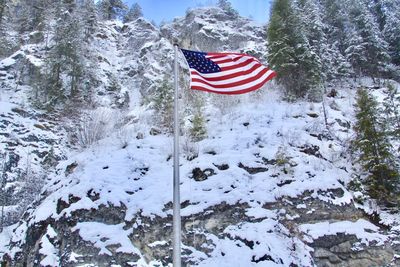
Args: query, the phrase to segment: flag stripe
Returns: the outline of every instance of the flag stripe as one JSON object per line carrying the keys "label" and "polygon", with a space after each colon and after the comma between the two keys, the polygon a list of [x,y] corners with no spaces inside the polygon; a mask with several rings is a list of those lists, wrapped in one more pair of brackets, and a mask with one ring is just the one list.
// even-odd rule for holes
{"label": "flag stripe", "polygon": [[222,94],[241,94],[253,91],[261,88],[266,82],[270,80],[276,76],[276,74],[275,72],[268,76],[268,77],[257,84],[253,85],[253,86],[242,89],[232,90],[228,91],[228,90],[223,91],[219,90],[216,90],[211,87],[205,87],[201,85],[197,85],[195,84],[191,85],[191,87],[193,90],[197,90],[215,93]]}
{"label": "flag stripe", "polygon": [[217,88],[225,88],[234,87],[243,84],[245,84],[259,78],[269,71],[267,68],[258,68],[257,71],[254,71],[248,74],[248,75],[236,77],[231,79],[227,80],[210,81],[201,77],[199,74],[193,75],[192,81],[195,82],[203,82],[208,85],[213,86]]}
{"label": "flag stripe", "polygon": [[267,81],[275,77],[276,73],[268,68],[262,65],[260,61],[252,56],[238,53],[210,53],[198,52],[186,50],[181,50],[185,56],[189,66],[191,79],[190,87],[195,90],[199,90],[216,93],[225,94],[240,94],[256,90],[263,86]]}
{"label": "flag stripe", "polygon": [[201,73],[200,73],[196,70],[191,69],[193,70],[190,73],[194,76],[200,76],[206,80],[211,82],[228,80],[233,78],[245,76],[253,72],[254,71],[259,71],[257,70],[261,68],[265,68],[260,64],[254,64],[250,65],[245,69],[241,70],[240,69],[236,72],[231,71],[227,71],[225,72],[227,73],[222,76],[213,76]]}
{"label": "flag stripe", "polygon": [[217,86],[208,84],[203,82],[204,81],[195,81],[193,78],[192,81],[191,86],[198,86],[206,89],[218,91],[219,89],[222,91],[226,91],[223,89],[228,89],[232,91],[244,90],[245,89],[249,87],[251,88],[261,82],[268,80],[269,77],[275,73],[272,71],[268,71],[270,72],[265,73],[260,77],[256,79],[254,79],[250,82],[248,82],[245,84],[239,84],[239,83],[235,86],[231,86],[225,87],[222,85]]}
{"label": "flag stripe", "polygon": [[246,60],[239,62],[231,63],[217,64],[220,66],[221,70],[221,71],[225,71],[240,68],[246,66],[252,62],[254,62],[254,60],[252,59],[244,59]]}
{"label": "flag stripe", "polygon": [[256,62],[252,62],[252,63],[244,67],[240,68],[236,70],[222,71],[218,73],[201,73],[194,69],[191,69],[191,74],[198,74],[202,76],[204,78],[210,81],[224,80],[243,75],[246,75],[260,67],[265,67],[260,64]]}

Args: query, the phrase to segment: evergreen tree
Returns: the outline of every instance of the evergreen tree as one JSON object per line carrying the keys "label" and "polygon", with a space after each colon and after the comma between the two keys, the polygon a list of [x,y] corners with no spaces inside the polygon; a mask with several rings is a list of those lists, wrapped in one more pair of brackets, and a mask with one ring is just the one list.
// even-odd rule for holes
{"label": "evergreen tree", "polygon": [[384,112],[383,112],[386,116],[386,127],[388,130],[389,134],[393,139],[400,140],[400,96],[395,86],[391,83],[389,83],[385,92],[386,96],[383,100]]}
{"label": "evergreen tree", "polygon": [[400,0],[393,0],[391,1],[387,1],[385,8],[386,13],[385,18],[385,24],[383,29],[384,39],[388,42],[389,46],[389,51],[393,64],[400,66]]}
{"label": "evergreen tree", "polygon": [[3,20],[3,17],[7,6],[6,4],[6,0],[0,0],[0,26]]}
{"label": "evergreen tree", "polygon": [[22,33],[36,31],[42,31],[45,29],[46,23],[49,19],[49,15],[54,9],[54,8],[60,4],[60,1],[42,0],[23,0],[19,2],[18,10],[20,10],[16,13],[17,27],[19,32]]}
{"label": "evergreen tree", "polygon": [[133,21],[143,16],[142,8],[141,7],[138,3],[134,3],[124,17],[123,22],[125,23]]}
{"label": "evergreen tree", "polygon": [[368,192],[372,197],[385,202],[390,202],[396,199],[396,192],[398,189],[399,179],[399,175],[395,167],[395,162],[391,151],[391,147],[385,129],[379,116],[379,110],[377,102],[365,89],[361,88],[357,90],[356,115],[357,121],[354,128],[356,136],[353,142],[353,147],[359,154],[357,162],[361,164],[363,170],[367,172],[366,184],[368,188]]}
{"label": "evergreen tree", "polygon": [[84,30],[85,40],[87,41],[93,34],[96,30],[98,26],[98,20],[97,16],[96,7],[93,0],[84,0],[82,6],[79,8],[82,10],[81,13],[82,21]]}
{"label": "evergreen tree", "polygon": [[191,100],[191,104],[190,106],[192,107],[190,111],[192,113],[191,126],[189,130],[190,135],[191,139],[193,142],[197,142],[202,140],[207,136],[206,122],[203,115],[204,114],[203,110],[204,100],[203,98],[194,96]]}
{"label": "evergreen tree", "polygon": [[278,72],[277,82],[283,85],[290,96],[300,97],[305,96],[310,89],[320,86],[320,75],[321,65],[317,55],[313,52],[307,39],[306,33],[298,12],[294,7],[290,0],[275,0],[272,7],[267,39],[268,41],[268,60],[272,68]]}
{"label": "evergreen tree", "polygon": [[371,13],[373,14],[376,19],[380,31],[382,32],[386,23],[386,13],[384,9],[386,8],[385,5],[386,0],[373,0],[370,4]]}
{"label": "evergreen tree", "polygon": [[101,17],[105,20],[111,20],[119,18],[121,18],[128,8],[124,3],[122,0],[100,0],[97,4]]}
{"label": "evergreen tree", "polygon": [[[341,0],[320,0],[321,20],[325,42],[322,43],[323,47],[321,57],[323,61],[322,68],[328,82],[337,79],[349,76],[351,73],[351,66],[344,55],[346,47],[346,41],[347,37],[346,30],[346,13]],[[337,15],[341,13],[341,17]]]}
{"label": "evergreen tree", "polygon": [[[367,7],[367,3],[363,1],[349,1],[347,2],[349,9],[349,17],[350,21],[354,27],[354,32],[351,33],[354,37],[350,42],[348,50],[350,56],[354,59],[358,56],[359,49],[362,50],[363,61],[353,60],[353,67],[360,70],[362,73],[371,77],[385,77],[389,75],[390,69],[388,68],[390,61],[390,57],[388,53],[388,44],[383,38],[378,26],[373,16]],[[352,47],[355,49],[350,49]]]}
{"label": "evergreen tree", "polygon": [[352,73],[354,73],[356,77],[360,77],[363,73],[364,67],[368,64],[368,60],[366,52],[366,44],[363,39],[359,34],[357,30],[353,27],[349,27],[348,32],[350,33],[347,42],[347,47],[345,53],[347,61],[351,64],[352,68]]}
{"label": "evergreen tree", "polygon": [[238,11],[234,9],[231,3],[227,0],[218,0],[217,6],[223,10],[229,15],[234,16],[232,17],[237,17],[239,15]]}
{"label": "evergreen tree", "polygon": [[57,17],[54,33],[45,66],[46,73],[45,78],[41,86],[42,90],[39,91],[37,97],[38,104],[47,108],[53,108],[60,104],[62,108],[67,102],[67,100],[76,101],[80,97],[82,81],[85,73],[85,59],[83,55],[86,53],[83,41],[82,23],[78,12],[70,11],[66,11],[71,7],[67,4],[58,6],[56,17]]}
{"label": "evergreen tree", "polygon": [[327,75],[328,69],[332,69],[330,65],[331,61],[328,59],[330,58],[326,36],[324,31],[325,25],[322,21],[322,17],[321,6],[314,0],[299,0],[297,3],[301,20],[304,26],[305,35],[308,41],[310,50],[314,56],[315,76],[320,77],[316,79],[316,83],[309,89],[309,98],[312,100],[316,100],[320,101],[322,97],[322,86],[318,86],[327,80]]}
{"label": "evergreen tree", "polygon": [[172,132],[173,126],[172,119],[173,121],[173,107],[174,99],[173,101],[174,94],[173,85],[169,82],[168,77],[164,77],[164,79],[156,90],[151,98],[152,103],[153,101],[153,106],[155,110],[155,118],[159,126],[168,130],[168,132]]}

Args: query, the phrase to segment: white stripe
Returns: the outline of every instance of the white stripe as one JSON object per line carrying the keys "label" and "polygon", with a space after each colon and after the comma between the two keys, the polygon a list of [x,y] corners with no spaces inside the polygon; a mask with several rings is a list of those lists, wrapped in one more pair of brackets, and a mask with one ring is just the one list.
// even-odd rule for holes
{"label": "white stripe", "polygon": [[[259,64],[261,65],[260,63],[256,62],[252,62],[247,65],[243,67],[235,69],[213,73],[201,73],[202,76],[206,78],[212,78],[219,77],[236,73],[243,71],[246,71],[250,69],[254,66]],[[196,69],[190,68],[190,71],[194,71],[199,73]]]}
{"label": "white stripe", "polygon": [[269,77],[272,73],[273,75],[273,71],[269,70],[269,71],[259,78],[253,81],[254,82],[247,83],[243,85],[238,86],[229,88],[215,88],[213,87],[200,82],[191,82],[191,86],[198,86],[208,90],[224,92],[231,92],[236,91],[245,90],[258,84]]}
{"label": "white stripe", "polygon": [[237,77],[225,80],[215,81],[210,81],[205,78],[200,74],[191,74],[193,79],[195,77],[203,80],[211,84],[216,85],[221,85],[228,84],[241,81],[255,76],[262,71],[266,69],[267,68],[261,65],[259,67],[250,73],[246,75],[242,75]]}
{"label": "white stripe", "polygon": [[214,58],[211,57],[213,56],[207,56],[205,57],[211,60],[215,63],[217,63],[221,61],[228,60],[226,59],[232,60],[232,57],[230,56],[219,57],[214,59]]}
{"label": "white stripe", "polygon": [[233,61],[225,63],[218,64],[218,65],[220,68],[233,66],[236,65],[237,65],[250,59],[254,61],[254,58],[253,57],[243,56],[238,60],[237,61]]}

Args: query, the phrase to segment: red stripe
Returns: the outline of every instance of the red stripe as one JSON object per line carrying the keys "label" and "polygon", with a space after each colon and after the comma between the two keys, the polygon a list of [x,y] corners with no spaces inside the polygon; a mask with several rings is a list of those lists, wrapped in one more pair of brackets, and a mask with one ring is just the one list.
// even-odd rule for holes
{"label": "red stripe", "polygon": [[266,82],[270,80],[276,76],[276,73],[274,72],[261,82],[260,83],[248,88],[236,91],[216,91],[207,89],[200,86],[192,86],[191,89],[215,93],[222,94],[232,95],[241,94],[256,90],[262,87]]}
{"label": "red stripe", "polygon": [[222,56],[220,55],[225,56],[229,55],[244,56],[249,56],[251,55],[240,53],[221,53],[209,52],[205,55],[208,56]]}
{"label": "red stripe", "polygon": [[216,64],[220,64],[227,63],[234,61],[231,59],[227,59],[216,62],[213,60],[216,58],[208,58]]}
{"label": "red stripe", "polygon": [[225,54],[223,54],[209,55],[207,53],[206,58],[212,59],[216,59],[228,56]]}
{"label": "red stripe", "polygon": [[256,80],[263,76],[267,71],[268,73],[268,69],[266,68],[258,73],[258,74],[252,77],[247,78],[240,81],[231,83],[218,85],[212,84],[211,84],[208,82],[198,78],[192,78],[192,82],[199,82],[210,86],[216,88],[229,88],[238,86],[255,81]]}
{"label": "red stripe", "polygon": [[221,76],[215,77],[205,77],[201,75],[202,74],[196,71],[191,71],[191,74],[196,74],[201,76],[209,81],[219,81],[233,78],[249,74],[261,66],[262,66],[261,64],[257,64],[245,71],[239,71],[239,72],[226,75],[223,75],[223,73],[221,73]]}
{"label": "red stripe", "polygon": [[[230,58],[223,60],[219,61],[215,61],[214,62],[215,58],[207,58],[209,59],[215,63],[217,64],[221,64],[226,63],[235,62],[243,58],[244,57],[238,57],[234,58]],[[252,59],[252,61],[257,61],[253,59]]]}
{"label": "red stripe", "polygon": [[223,67],[222,66],[221,71],[225,71],[239,68],[243,67],[249,64],[255,60],[251,58],[245,61],[238,64],[233,65],[231,66]]}

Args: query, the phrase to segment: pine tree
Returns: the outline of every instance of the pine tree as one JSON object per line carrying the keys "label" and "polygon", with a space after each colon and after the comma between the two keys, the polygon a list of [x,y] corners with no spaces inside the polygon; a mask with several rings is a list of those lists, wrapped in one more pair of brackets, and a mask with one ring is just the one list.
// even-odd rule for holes
{"label": "pine tree", "polygon": [[5,225],[5,221],[6,217],[4,209],[8,201],[8,193],[6,187],[8,181],[7,180],[7,153],[0,153],[1,160],[0,165],[0,203],[1,207],[0,216],[0,233],[2,232]]}
{"label": "pine tree", "polygon": [[[367,7],[367,3],[363,1],[348,1],[349,13],[349,17],[350,21],[354,27],[354,33],[352,33],[354,37],[350,43],[349,47],[354,47],[354,49],[348,49],[348,52],[352,52],[362,50],[363,54],[363,60],[362,62],[355,60],[352,61],[355,68],[359,70],[364,74],[370,77],[387,77],[391,71],[388,67],[390,62],[390,57],[388,53],[388,44],[383,38],[378,25],[373,16]],[[356,52],[352,57],[355,58],[358,56]]]}
{"label": "pine tree", "polygon": [[72,102],[76,101],[80,97],[82,81],[85,74],[85,59],[83,55],[86,51],[82,40],[84,39],[83,35],[81,19],[78,12],[75,12],[69,4],[59,6],[56,15],[56,23],[50,49],[46,61],[45,69],[46,73],[41,89],[38,93],[38,104],[47,108],[54,108],[60,105],[59,107],[64,107],[68,100]]}
{"label": "pine tree", "polygon": [[351,64],[352,68],[352,73],[354,73],[355,77],[360,77],[364,72],[364,66],[368,65],[368,60],[366,52],[366,44],[363,39],[359,34],[357,30],[353,27],[348,29],[349,34],[349,38],[346,43],[347,47],[345,53],[347,61]]}
{"label": "pine tree", "polygon": [[365,89],[361,88],[357,90],[356,115],[357,121],[354,128],[356,136],[353,142],[353,147],[359,154],[357,162],[360,163],[364,171],[367,172],[367,177],[365,182],[368,188],[369,194],[374,198],[387,203],[392,201],[396,198],[399,182],[399,175],[396,169],[395,161],[391,152],[391,146],[386,134],[385,129],[379,116],[379,108],[377,102]]}
{"label": "pine tree", "polygon": [[218,0],[217,6],[223,10],[229,15],[234,16],[232,17],[237,17],[239,15],[238,11],[234,9],[231,3],[227,0]]}
{"label": "pine tree", "polygon": [[141,7],[138,3],[134,3],[124,17],[123,22],[125,23],[133,21],[143,16],[142,8]]}
{"label": "pine tree", "polygon": [[155,110],[155,118],[159,126],[163,128],[167,129],[168,132],[172,132],[173,126],[172,128],[173,110],[173,103],[174,91],[172,85],[169,81],[168,77],[164,77],[158,88],[157,88],[151,98],[152,103],[153,101],[153,106]]}
{"label": "pine tree", "polygon": [[284,86],[289,96],[300,97],[305,96],[310,89],[318,87],[321,82],[320,77],[321,65],[317,55],[312,50],[308,41],[305,30],[303,27],[303,22],[300,18],[299,13],[295,8],[290,0],[275,0],[272,7],[267,37],[268,43],[268,60],[272,68],[278,72],[277,82]]}
{"label": "pine tree", "polygon": [[7,9],[6,0],[0,0],[0,37],[1,35],[0,42],[0,58],[9,54],[10,50],[12,50],[12,46],[9,41],[7,37],[8,37],[8,30],[6,24],[6,17]]}
{"label": "pine tree", "polygon": [[385,11],[386,11],[385,20],[385,24],[383,29],[384,39],[388,42],[389,46],[389,53],[391,57],[393,64],[400,66],[400,0],[392,0],[386,2]]}
{"label": "pine tree", "polygon": [[87,41],[93,34],[96,30],[98,26],[98,20],[97,16],[96,7],[93,1],[94,0],[84,0],[82,5],[80,8],[81,12],[80,13],[81,19],[82,17],[82,22],[84,30],[85,40]]}
{"label": "pine tree", "polygon": [[[342,78],[347,77],[351,74],[351,66],[344,55],[347,35],[346,32],[346,11],[343,6],[342,1],[334,0],[320,0],[321,18],[325,41],[322,45],[323,45],[322,53],[321,57],[323,61],[322,67],[327,81],[338,80]],[[339,16],[336,14],[342,14]]]}
{"label": "pine tree", "polygon": [[18,11],[16,15],[16,18],[18,30],[21,33],[36,31],[42,31],[45,29],[46,23],[49,19],[49,15],[58,4],[60,4],[59,1],[45,0],[23,0],[19,2]]}
{"label": "pine tree", "polygon": [[188,111],[193,114],[191,114],[192,119],[191,120],[191,126],[189,130],[191,141],[196,142],[203,140],[207,135],[206,123],[203,113],[204,99],[201,97],[199,97],[196,95],[193,96],[190,101],[191,105],[190,103],[191,109]]}
{"label": "pine tree", "polygon": [[371,12],[374,16],[375,17],[380,31],[382,32],[385,26],[386,22],[385,2],[387,1],[383,0],[373,0],[372,3],[368,4],[370,5]]}
{"label": "pine tree", "polygon": [[119,18],[121,18],[128,8],[124,3],[122,0],[99,0],[97,4],[101,17],[105,20],[111,20]]}
{"label": "pine tree", "polygon": [[3,20],[3,17],[7,6],[6,4],[6,0],[0,0],[0,26]]}
{"label": "pine tree", "polygon": [[400,96],[396,88],[393,83],[387,83],[387,89],[385,92],[386,96],[383,100],[384,112],[383,112],[386,116],[386,120],[385,124],[389,134],[393,139],[400,140]]}

